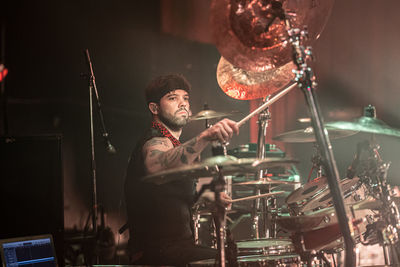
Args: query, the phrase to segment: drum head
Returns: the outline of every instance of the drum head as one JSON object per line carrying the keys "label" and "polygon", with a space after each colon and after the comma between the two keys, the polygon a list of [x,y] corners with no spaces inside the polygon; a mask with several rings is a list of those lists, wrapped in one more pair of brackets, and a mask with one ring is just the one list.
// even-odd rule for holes
{"label": "drum head", "polygon": [[283,247],[292,246],[292,242],[290,239],[286,238],[271,238],[267,239],[255,239],[249,240],[239,241],[238,240],[236,244],[238,249],[255,248],[272,248]]}
{"label": "drum head", "polygon": [[[292,264],[299,263],[300,261],[300,256],[297,254],[292,253],[290,254],[280,255],[260,256],[256,255],[244,256],[239,256],[237,259],[239,266],[252,266],[254,265],[250,263],[273,263],[273,266],[292,266]],[[199,266],[215,266],[216,261],[214,260],[216,259],[206,259],[208,260],[203,260],[189,263],[189,266],[194,266],[192,267]]]}
{"label": "drum head", "polygon": [[[329,188],[323,192],[311,200],[302,208],[302,212],[306,213],[310,211],[312,211],[323,208],[329,207],[333,205],[332,198]],[[349,195],[353,191],[357,189],[357,186],[359,182],[359,178],[356,177],[352,179],[345,179],[341,180],[339,185],[340,185],[342,192],[345,196],[345,197]]]}
{"label": "drum head", "polygon": [[286,238],[268,238],[264,239],[256,239],[240,241],[236,242],[238,256],[262,256],[281,255],[290,253],[294,253],[295,249],[293,244],[291,240]]}
{"label": "drum head", "polygon": [[260,262],[266,262],[273,261],[277,263],[286,263],[290,261],[292,263],[301,261],[300,260],[300,256],[297,254],[292,254],[279,255],[261,256],[253,256],[255,255],[249,256],[242,256],[238,257],[238,261],[239,263]]}
{"label": "drum head", "polygon": [[287,197],[286,202],[288,205],[295,204],[299,205],[327,189],[328,185],[327,184],[326,177],[321,176],[305,184],[299,188],[294,191]]}

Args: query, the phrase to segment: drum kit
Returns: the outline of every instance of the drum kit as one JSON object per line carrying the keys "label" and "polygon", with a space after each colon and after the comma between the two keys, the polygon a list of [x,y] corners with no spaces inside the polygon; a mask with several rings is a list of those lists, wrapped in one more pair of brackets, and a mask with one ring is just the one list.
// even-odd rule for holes
{"label": "drum kit", "polygon": [[[199,195],[206,190],[214,191],[217,205],[211,210],[194,210],[195,240],[200,243],[199,228],[202,216],[213,216],[214,222],[210,235],[213,242],[209,245],[218,248],[218,258],[196,262],[192,266],[339,266],[338,252],[344,252],[344,266],[356,266],[355,243],[364,246],[380,244],[386,265],[399,264],[400,258],[399,241],[400,217],[397,204],[398,200],[387,180],[387,174],[390,164],[381,158],[375,136],[382,135],[400,137],[400,130],[391,127],[377,118],[375,108],[371,105],[364,108],[364,115],[353,122],[339,121],[324,124],[314,92],[316,85],[312,70],[307,63],[312,57],[310,44],[318,38],[329,16],[334,0],[288,0],[284,1],[272,0],[212,0],[210,17],[215,43],[222,56],[217,69],[217,80],[221,88],[228,96],[242,100],[263,98],[263,104],[236,124],[240,127],[258,113],[258,139],[254,153],[248,153],[246,157],[234,157],[236,149],[228,151],[223,143],[222,154],[206,159],[198,163],[165,171],[144,177],[144,181],[162,184],[181,179],[200,179],[213,176],[211,183],[202,185]],[[302,185],[286,173],[298,161],[284,156],[269,157],[265,142],[270,114],[268,108],[296,86],[303,90],[311,119],[311,127],[284,133],[272,138],[277,141],[292,143],[314,143],[315,153],[312,159],[313,169],[317,170],[317,178],[312,179],[311,172],[306,183]],[[354,158],[349,167],[345,179],[339,178],[329,139],[344,138],[360,132],[369,134],[371,139],[359,143]],[[251,218],[251,238],[233,241],[230,224],[226,222],[226,213],[243,213],[243,208],[235,211],[235,204],[250,203],[244,208]],[[251,189],[249,195],[232,199],[233,207],[228,212],[219,203],[220,192],[227,190],[234,196],[245,187]],[[208,120],[229,116],[230,113],[213,111],[208,108],[192,116],[192,120],[206,120],[206,127],[211,127]],[[283,204],[278,204],[277,198],[288,190],[274,191],[278,186],[293,186]]]}

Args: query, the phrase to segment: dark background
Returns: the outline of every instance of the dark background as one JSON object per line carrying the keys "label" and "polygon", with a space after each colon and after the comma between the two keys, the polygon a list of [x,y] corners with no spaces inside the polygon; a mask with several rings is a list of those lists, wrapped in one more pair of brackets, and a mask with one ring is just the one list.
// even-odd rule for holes
{"label": "dark background", "polygon": [[[13,1],[0,10],[6,35],[1,39],[5,54],[3,61],[9,70],[5,85],[7,100],[6,110],[2,104],[0,131],[4,134],[4,110],[7,114],[9,135],[63,134],[64,212],[65,227],[82,229],[91,204],[90,148],[89,131],[88,84],[81,74],[87,72],[83,51],[86,47],[90,50],[106,123],[112,142],[118,151],[115,156],[105,153],[97,113],[95,113],[95,143],[97,166],[99,202],[104,205],[107,215],[107,223],[115,232],[125,221],[122,187],[126,165],[131,149],[150,120],[144,101],[143,88],[155,75],[178,72],[184,74],[191,82],[194,88],[191,96],[193,113],[199,112],[206,101],[213,110],[224,111],[238,110],[243,113],[232,118],[239,121],[249,110],[249,102],[236,100],[228,97],[219,89],[216,79],[216,69],[220,55],[217,49],[209,41],[209,34],[207,1],[198,0],[188,1],[139,1],[119,0],[57,1],[44,0],[40,1]],[[393,127],[400,128],[399,94],[400,82],[400,55],[398,51],[400,18],[397,13],[400,8],[400,2],[396,0],[337,0],[325,29],[314,48],[316,59],[314,67],[319,83],[318,95],[322,111],[326,121],[352,119],[361,115],[363,106],[370,104],[376,105],[378,117]],[[297,89],[277,103],[273,110],[270,137],[279,133],[304,127],[295,119],[308,116],[302,93]],[[357,141],[367,138],[368,134],[359,134],[349,138],[332,141],[341,176],[351,160]],[[384,159],[393,162],[388,179],[394,184],[399,184],[399,139],[379,137]],[[304,181],[310,168],[312,144],[278,145],[290,155],[301,159],[299,169]],[[232,140],[230,148],[250,142],[250,128],[248,124],[241,129],[241,135]],[[188,139],[205,127],[203,122],[193,122],[185,131],[181,139]]]}

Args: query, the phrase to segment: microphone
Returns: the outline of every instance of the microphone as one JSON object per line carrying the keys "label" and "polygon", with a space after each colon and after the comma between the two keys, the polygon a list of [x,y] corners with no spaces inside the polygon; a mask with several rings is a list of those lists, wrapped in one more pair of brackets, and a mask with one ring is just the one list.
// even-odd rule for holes
{"label": "microphone", "polygon": [[108,133],[104,133],[103,135],[105,142],[106,151],[110,153],[111,154],[116,154],[116,152],[117,152],[115,148],[111,143],[109,139],[109,137]]}
{"label": "microphone", "polygon": [[116,150],[114,146],[108,141],[106,145],[106,149],[108,153],[109,152],[111,154],[116,154],[117,151]]}

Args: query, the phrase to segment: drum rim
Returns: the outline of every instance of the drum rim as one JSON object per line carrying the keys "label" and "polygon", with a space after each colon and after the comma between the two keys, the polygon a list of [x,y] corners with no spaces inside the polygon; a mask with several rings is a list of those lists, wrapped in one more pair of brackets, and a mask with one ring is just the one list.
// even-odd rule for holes
{"label": "drum rim", "polygon": [[[298,204],[302,204],[303,202],[308,200],[311,196],[311,200],[314,196],[318,195],[328,189],[327,179],[326,176],[320,176],[309,182],[308,182],[292,192],[288,195],[285,201],[288,205],[294,204],[294,205]],[[290,198],[292,198],[294,194],[301,191],[301,189],[306,190],[305,187],[309,185],[311,186],[312,183],[318,183],[320,182],[324,184],[324,186],[315,192],[311,195],[307,197],[303,196],[303,198],[295,200],[290,201]],[[301,194],[300,196],[297,198],[300,198]]]}

